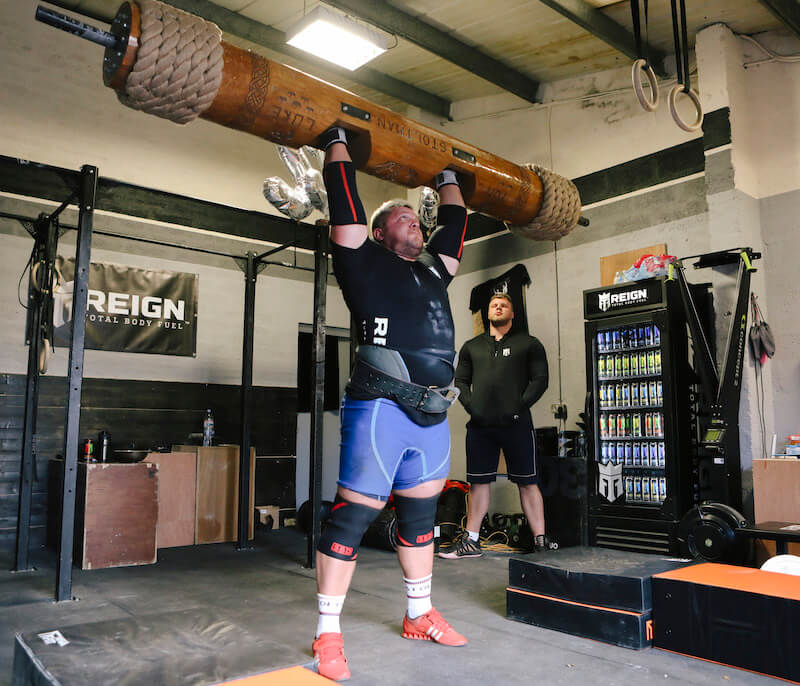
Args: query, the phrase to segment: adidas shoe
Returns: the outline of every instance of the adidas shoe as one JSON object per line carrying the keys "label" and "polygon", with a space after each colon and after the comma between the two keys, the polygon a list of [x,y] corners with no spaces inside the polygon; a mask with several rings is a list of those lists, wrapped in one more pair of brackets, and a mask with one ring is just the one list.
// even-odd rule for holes
{"label": "adidas shoe", "polygon": [[439,552],[439,557],[445,559],[458,559],[472,557],[478,557],[482,555],[480,541],[472,541],[469,537],[469,533],[463,532],[460,537],[455,540],[451,546]]}
{"label": "adidas shoe", "polygon": [[343,649],[343,638],[341,633],[331,632],[325,632],[312,642],[312,648],[318,672],[322,676],[335,681],[343,681],[349,679],[351,675]]}
{"label": "adidas shoe", "polygon": [[467,639],[455,631],[434,607],[433,608],[426,613],[414,619],[410,619],[406,613],[403,622],[403,637],[412,640],[425,640],[434,641],[445,646],[461,646],[467,644]]}

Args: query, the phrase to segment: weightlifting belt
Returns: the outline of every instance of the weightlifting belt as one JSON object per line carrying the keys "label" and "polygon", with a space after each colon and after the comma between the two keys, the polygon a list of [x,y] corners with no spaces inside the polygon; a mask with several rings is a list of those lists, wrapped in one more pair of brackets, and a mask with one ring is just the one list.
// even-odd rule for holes
{"label": "weightlifting belt", "polygon": [[[455,386],[439,387],[416,384],[408,378],[408,373],[400,355],[395,351],[375,346],[360,346],[357,352],[353,371],[348,384],[353,390],[392,399],[402,405],[426,413],[435,414],[446,412],[458,397],[460,391]],[[377,363],[391,370],[393,375],[378,368]],[[401,375],[407,378],[397,378]]]}

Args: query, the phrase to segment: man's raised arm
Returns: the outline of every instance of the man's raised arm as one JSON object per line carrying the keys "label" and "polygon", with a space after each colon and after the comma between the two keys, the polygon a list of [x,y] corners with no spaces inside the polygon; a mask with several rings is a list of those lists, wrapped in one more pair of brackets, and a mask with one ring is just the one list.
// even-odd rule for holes
{"label": "man's raised arm", "polygon": [[454,276],[459,268],[467,222],[467,212],[455,171],[447,169],[436,176],[436,189],[440,197],[440,203],[437,222],[440,226],[432,235],[428,243],[429,250],[438,254],[450,275]]}
{"label": "man's raised arm", "polygon": [[319,142],[325,151],[325,160],[323,173],[328,199],[331,228],[331,239],[335,244],[348,248],[359,248],[368,238],[367,218],[356,188],[356,171],[348,150],[345,130],[339,127],[332,127],[323,134]]}

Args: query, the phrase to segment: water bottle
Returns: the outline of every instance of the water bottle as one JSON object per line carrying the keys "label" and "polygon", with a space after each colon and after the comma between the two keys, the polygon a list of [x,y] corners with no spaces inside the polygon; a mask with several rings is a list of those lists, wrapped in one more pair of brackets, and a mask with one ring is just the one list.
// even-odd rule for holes
{"label": "water bottle", "polygon": [[206,417],[203,422],[203,446],[212,446],[214,435],[214,420],[211,409],[207,409]]}

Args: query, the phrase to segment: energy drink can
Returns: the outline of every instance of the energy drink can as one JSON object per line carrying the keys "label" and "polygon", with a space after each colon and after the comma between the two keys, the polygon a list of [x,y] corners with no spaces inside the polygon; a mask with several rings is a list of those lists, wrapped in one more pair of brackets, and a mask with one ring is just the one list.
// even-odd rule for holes
{"label": "energy drink can", "polygon": [[622,376],[622,354],[614,354],[613,374],[616,376]]}
{"label": "energy drink can", "polygon": [[624,442],[618,442],[616,449],[616,460],[615,464],[623,464],[625,455],[625,446]]}
{"label": "energy drink can", "polygon": [[660,345],[661,341],[661,336],[659,327],[654,324],[653,327],[653,344],[656,345]]}
{"label": "energy drink can", "polygon": [[626,499],[630,501],[634,499],[634,488],[633,477],[627,476],[625,478],[625,489]]}
{"label": "energy drink can", "polygon": [[620,412],[617,416],[617,424],[616,433],[617,437],[622,437],[626,436],[625,429],[625,414]]}
{"label": "energy drink can", "polygon": [[659,493],[659,485],[657,477],[650,477],[650,496],[652,502],[660,502]]}
{"label": "energy drink can", "polygon": [[605,352],[605,340],[603,331],[596,334],[597,348],[597,352]]}
{"label": "energy drink can", "polygon": [[641,413],[633,413],[632,430],[632,435],[635,437],[641,437]]}
{"label": "energy drink can", "polygon": [[662,468],[665,467],[665,446],[663,442],[658,444],[658,466]]}
{"label": "energy drink can", "polygon": [[639,355],[636,353],[632,353],[630,361],[630,376],[636,376],[640,374],[639,367]]}
{"label": "energy drink can", "polygon": [[622,407],[629,407],[631,403],[630,392],[631,390],[629,382],[622,385]]}
{"label": "energy drink can", "polygon": [[608,438],[608,418],[606,414],[601,412],[600,415],[600,434],[601,438]]}
{"label": "energy drink can", "polygon": [[649,451],[650,455],[650,466],[654,467],[657,466],[658,460],[659,450],[657,442],[650,442],[650,447]]}
{"label": "energy drink can", "polygon": [[598,355],[597,362],[598,378],[605,378],[606,374],[606,361],[607,355]]}
{"label": "energy drink can", "polygon": [[642,350],[639,354],[639,374],[643,375],[647,374],[647,352]]}
{"label": "energy drink can", "polygon": [[617,407],[621,407],[623,398],[622,384],[619,383],[615,385],[614,403]]}
{"label": "energy drink can", "polygon": [[608,444],[604,444],[607,450],[606,459],[607,457],[605,464],[611,463],[615,463],[616,459],[616,444],[612,442],[612,443]]}
{"label": "energy drink can", "polygon": [[640,406],[646,406],[650,404],[648,396],[648,382],[640,382]]}
{"label": "energy drink can", "polygon": [[645,326],[637,326],[637,336],[638,346],[643,346],[647,345],[645,335]]}
{"label": "energy drink can", "polygon": [[622,346],[620,330],[616,329],[612,331],[612,350],[620,350]]}
{"label": "energy drink can", "polygon": [[626,353],[621,355],[622,361],[622,376],[626,377],[630,375],[630,355]]}
{"label": "energy drink can", "polygon": [[650,502],[650,479],[647,477],[642,477],[642,501],[646,502]]}
{"label": "energy drink can", "polygon": [[635,381],[631,386],[631,405],[635,407],[639,406],[639,384]]}
{"label": "energy drink can", "polygon": [[654,355],[655,373],[661,374],[662,370],[662,355],[660,350],[655,350]]}
{"label": "energy drink can", "polygon": [[644,337],[644,341],[643,345],[653,345],[653,329],[652,325],[645,325]]}
{"label": "energy drink can", "polygon": [[634,348],[638,347],[638,335],[636,326],[629,329],[629,347]]}
{"label": "energy drink can", "polygon": [[601,443],[601,463],[604,465],[608,464],[609,460],[608,453],[608,443]]}
{"label": "energy drink can", "polygon": [[630,466],[641,466],[642,462],[641,455],[641,448],[640,443],[634,442],[632,446],[632,458]]}
{"label": "energy drink can", "polygon": [[612,336],[611,331],[607,330],[603,332],[604,342],[604,348],[606,352],[610,351],[612,348]]}
{"label": "energy drink can", "polygon": [[634,477],[634,501],[642,501],[642,477]]}
{"label": "energy drink can", "polygon": [[641,466],[649,466],[649,444],[646,442],[642,442],[640,450],[641,456]]}
{"label": "energy drink can", "polygon": [[650,381],[648,384],[648,389],[649,405],[656,405],[657,393],[657,386],[655,381]]}
{"label": "energy drink can", "polygon": [[622,435],[625,437],[630,437],[632,434],[632,419],[630,414],[624,414],[624,432]]}
{"label": "energy drink can", "polygon": [[644,434],[647,438],[653,436],[653,428],[652,413],[647,412],[649,413],[645,413],[645,430]]}
{"label": "energy drink can", "polygon": [[647,374],[655,374],[655,356],[654,351],[651,350],[647,352]]}
{"label": "energy drink can", "polygon": [[662,412],[653,412],[653,428],[654,436],[659,437],[663,437],[663,427]]}
{"label": "energy drink can", "polygon": [[627,441],[624,445],[624,465],[632,465],[633,461],[632,454],[632,443]]}
{"label": "energy drink can", "polygon": [[656,391],[657,393],[656,402],[658,405],[663,406],[663,384],[660,380],[656,382]]}
{"label": "energy drink can", "polygon": [[659,477],[659,495],[662,502],[666,499],[666,477]]}
{"label": "energy drink can", "polygon": [[598,392],[599,398],[599,406],[602,410],[606,405],[606,388],[605,384],[600,384]]}

